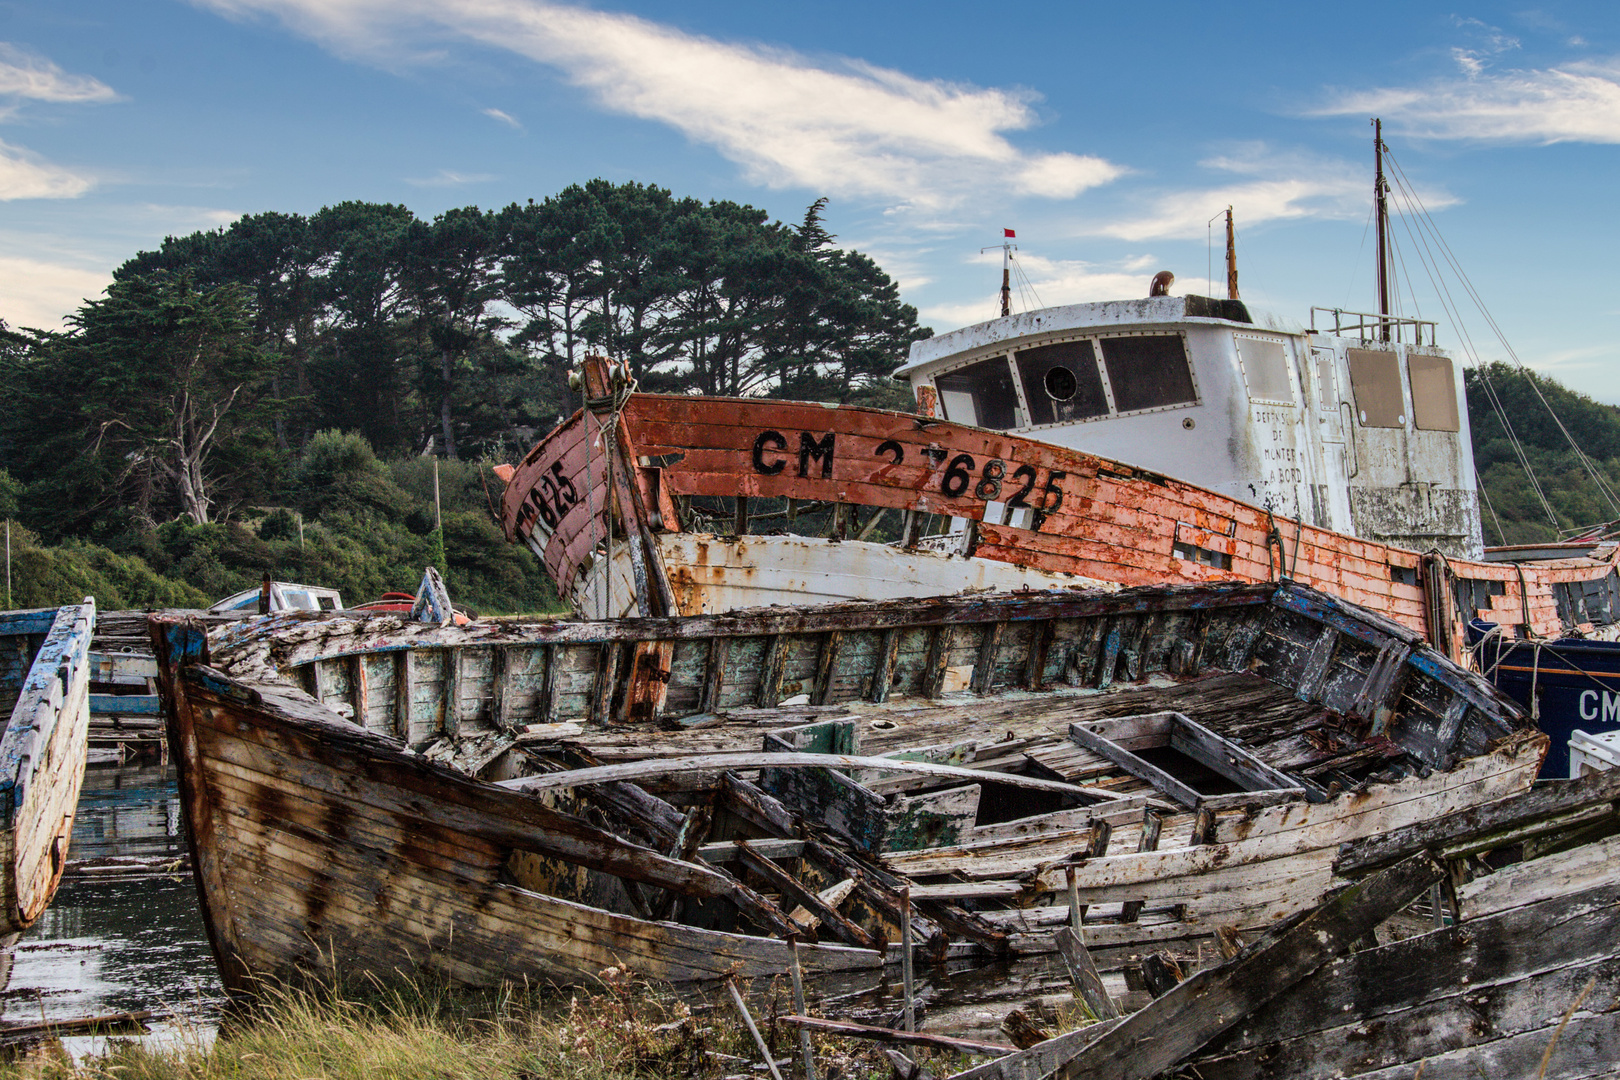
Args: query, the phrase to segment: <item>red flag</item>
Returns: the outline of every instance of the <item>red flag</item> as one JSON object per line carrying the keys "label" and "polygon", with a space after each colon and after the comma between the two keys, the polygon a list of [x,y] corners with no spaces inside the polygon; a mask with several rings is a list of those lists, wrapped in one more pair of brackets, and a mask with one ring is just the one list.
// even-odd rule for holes
{"label": "red flag", "polygon": [[1016,238],[1015,230],[1004,228],[1004,237],[1009,238]]}

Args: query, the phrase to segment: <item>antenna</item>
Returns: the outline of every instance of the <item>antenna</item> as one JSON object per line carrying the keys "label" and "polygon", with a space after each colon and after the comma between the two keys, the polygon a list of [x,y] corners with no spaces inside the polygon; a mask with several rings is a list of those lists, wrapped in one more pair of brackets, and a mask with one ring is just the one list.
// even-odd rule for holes
{"label": "antenna", "polygon": [[981,248],[981,254],[999,247],[1003,252],[1003,271],[1000,292],[1000,316],[1005,317],[1010,316],[1010,276],[1012,251],[1017,250],[1017,246],[1010,241],[1016,237],[1015,230],[1004,228],[1004,241],[999,245]]}

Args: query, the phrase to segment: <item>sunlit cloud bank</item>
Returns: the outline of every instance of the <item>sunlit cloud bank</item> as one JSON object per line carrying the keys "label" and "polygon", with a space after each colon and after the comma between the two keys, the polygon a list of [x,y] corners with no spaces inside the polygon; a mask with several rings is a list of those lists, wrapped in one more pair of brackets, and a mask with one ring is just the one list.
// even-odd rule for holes
{"label": "sunlit cloud bank", "polygon": [[99,296],[111,280],[111,270],[101,270],[25,257],[0,255],[0,282],[4,282],[4,298],[0,316],[9,326],[52,330],[64,328],[63,317],[79,308],[86,299]]}
{"label": "sunlit cloud bank", "polygon": [[93,185],[90,180],[69,170],[44,161],[24,149],[0,142],[0,200],[51,198],[72,198],[81,195]]}
{"label": "sunlit cloud bank", "polygon": [[[1020,255],[1014,257],[1022,276],[1014,275],[1012,305],[1014,312],[1038,307],[1147,297],[1152,274],[1164,267],[1155,256],[1133,256],[1108,264]],[[1000,252],[992,253],[973,261],[984,266],[984,297],[970,301],[930,305],[921,310],[922,320],[941,332],[999,316]],[[1171,294],[1208,293],[1211,285],[1203,276],[1177,277]]]}
{"label": "sunlit cloud bank", "polygon": [[1542,143],[1573,142],[1620,143],[1620,59],[1581,61],[1544,69],[1490,70],[1483,56],[1473,51],[1456,50],[1453,54],[1459,74],[1414,86],[1340,92],[1313,114],[1325,116],[1350,115],[1381,116],[1395,131],[1412,138]]}
{"label": "sunlit cloud bank", "polygon": [[[6,42],[0,42],[0,121],[13,119],[24,101],[64,104],[102,103],[117,100],[117,95],[111,88],[91,77],[68,74],[51,61]],[[92,180],[49,162],[22,148],[0,142],[0,200],[78,197],[92,187]]]}
{"label": "sunlit cloud bank", "polygon": [[[1199,163],[1201,167],[1231,179],[1201,188],[1184,188],[1150,195],[1150,208],[1109,221],[1083,223],[1083,234],[1106,236],[1131,242],[1204,238],[1210,226],[1210,219],[1232,206],[1240,228],[1293,219],[1354,219],[1366,216],[1372,195],[1372,179],[1366,164],[1276,152],[1261,144],[1249,144]],[[1455,204],[1455,198],[1441,191],[1424,191],[1420,195],[1431,210]]]}
{"label": "sunlit cloud bank", "polygon": [[496,178],[492,174],[482,173],[463,173],[447,169],[443,169],[432,176],[420,178],[406,178],[405,182],[417,187],[436,188],[457,187],[488,182]]}
{"label": "sunlit cloud bank", "polygon": [[68,74],[51,61],[6,42],[0,42],[0,97],[14,98],[57,103],[100,103],[116,100],[118,96],[111,88],[92,77]]}
{"label": "sunlit cloud bank", "polygon": [[791,51],[694,35],[633,16],[550,4],[535,0],[195,0],[201,5],[232,16],[271,15],[336,52],[392,66],[428,57],[418,43],[447,34],[554,66],[607,110],[668,125],[739,164],[751,181],[774,187],[801,187],[832,194],[884,199],[934,211],[955,204],[986,185],[1028,196],[1063,200],[1121,176],[1123,168],[1094,155],[1022,150],[1005,136],[1036,124],[1031,93],[918,78],[852,59],[813,60]]}

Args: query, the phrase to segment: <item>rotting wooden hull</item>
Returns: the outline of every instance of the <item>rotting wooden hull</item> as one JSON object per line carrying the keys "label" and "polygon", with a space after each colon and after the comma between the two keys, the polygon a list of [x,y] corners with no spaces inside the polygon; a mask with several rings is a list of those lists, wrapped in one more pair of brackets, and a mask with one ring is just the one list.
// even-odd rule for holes
{"label": "rotting wooden hull", "polygon": [[[251,993],[263,978],[282,981],[422,972],[462,985],[491,986],[510,981],[584,982],[615,966],[666,981],[772,974],[786,970],[785,946],[779,941],[636,919],[521,889],[502,880],[508,856],[557,824],[538,803],[427,763],[293,695],[260,694],[195,667],[176,671],[166,640],[158,639],[173,742],[202,909],[225,986],[231,993]],[[848,970],[882,966],[881,953],[818,945],[801,951],[808,970]]]}
{"label": "rotting wooden hull", "polygon": [[[533,549],[576,610],[591,616],[717,612],[735,602],[792,604],[827,598],[873,599],[891,595],[877,580],[914,581],[913,596],[936,593],[951,564],[931,565],[923,552],[925,520],[955,519],[961,531],[947,543],[958,555],[1029,571],[1031,587],[1047,587],[1071,574],[1076,586],[1101,581],[1123,585],[1291,579],[1383,613],[1423,635],[1448,657],[1463,657],[1466,622],[1476,617],[1554,637],[1572,629],[1599,635],[1615,610],[1591,620],[1556,593],[1560,586],[1611,579],[1620,547],[1594,557],[1515,564],[1449,560],[1317,528],[1217,493],[1119,462],[1021,437],[911,414],[787,401],[630,394],[609,431],[607,416],[583,411],[553,430],[514,468],[501,504],[506,537]],[[793,528],[794,507],[834,507],[817,545],[857,539],[884,512],[903,534],[893,557],[913,564],[885,574],[828,578],[800,592],[794,582],[838,562],[797,554],[801,571],[765,585],[756,579],[773,565],[751,551],[769,505],[771,529]],[[604,545],[611,517],[617,539]],[[670,533],[692,539],[670,544]]]}
{"label": "rotting wooden hull", "polygon": [[[1304,979],[1205,1047],[1188,1063],[1206,1080],[1331,1076],[1379,1078],[1504,1076],[1561,1078],[1612,1077],[1620,1057],[1620,1014],[1612,1007],[1620,987],[1620,840],[1613,802],[1620,784],[1611,776],[1539,786],[1536,791],[1458,816],[1455,829],[1439,818],[1418,828],[1431,851],[1460,853],[1451,859],[1452,926],[1352,954]],[[1573,817],[1594,837],[1583,843],[1547,845],[1551,851],[1490,873],[1467,852],[1511,845],[1515,836],[1557,835],[1559,821]],[[1563,804],[1538,824],[1531,816],[1513,820],[1513,806],[1536,801]],[[1368,846],[1349,845],[1346,858]]]}
{"label": "rotting wooden hull", "polygon": [[85,766],[88,730],[89,648],[95,621],[95,603],[88,599],[82,604],[53,609],[0,613],[0,637],[6,641],[0,679],[9,719],[0,741],[0,935],[14,936],[32,924],[49,904],[62,875]]}
{"label": "rotting wooden hull", "polygon": [[[847,879],[863,881],[850,908],[819,913],[824,933],[857,948],[827,962],[874,964],[897,934],[898,891],[909,886],[928,949],[1047,950],[1072,894],[1096,943],[1125,945],[1208,935],[1219,925],[1264,926],[1321,899],[1338,844],[1527,789],[1547,745],[1483,680],[1448,663],[1399,625],[1295,585],[1228,585],[1097,592],[998,594],[661,619],[429,626],[392,617],[274,615],[214,631],[210,645],[218,669],[187,668],[184,653],[167,657],[164,688],[205,910],[229,985],[319,966],[323,946],[370,972],[417,964],[459,981],[584,977],[617,962],[662,979],[710,978],[725,968],[677,956],[691,934],[733,957],[780,970],[781,911]],[[550,830],[583,834],[568,816],[590,811],[647,852],[676,851],[657,872],[686,874],[738,911],[718,925],[680,925],[645,916],[661,908],[606,880],[608,848],[564,851]],[[1157,723],[1209,742],[1196,761],[1253,758],[1229,788],[1191,788],[1146,769],[1131,752]],[[514,927],[586,926],[577,934]]]}
{"label": "rotting wooden hull", "polygon": [[[1251,943],[1223,934],[1222,958],[1186,977],[1160,963],[1151,1001],[1138,1012],[1068,1032],[955,1074],[947,1080],[1014,1080],[1053,1075],[1059,1080],[1143,1080],[1172,1073],[1214,1080],[1280,1080],[1297,1077],[1358,1077],[1391,1080],[1499,1076],[1577,1079],[1614,1076],[1620,1054],[1620,1015],[1612,1005],[1620,984],[1615,942],[1620,929],[1620,772],[1562,781],[1345,844],[1334,866],[1338,887],[1330,900]],[[1065,931],[1065,956],[1078,989],[1103,1017],[1118,1014],[1103,985],[1082,983],[1086,948]],[[1440,899],[1433,931],[1416,930],[1410,917],[1384,922],[1425,891]]]}

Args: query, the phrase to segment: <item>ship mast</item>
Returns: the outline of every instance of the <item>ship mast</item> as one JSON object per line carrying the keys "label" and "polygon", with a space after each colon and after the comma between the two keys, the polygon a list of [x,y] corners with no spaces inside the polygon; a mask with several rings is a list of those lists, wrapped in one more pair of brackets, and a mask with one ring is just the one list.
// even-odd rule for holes
{"label": "ship mast", "polygon": [[1390,312],[1389,283],[1389,259],[1387,226],[1388,222],[1387,185],[1384,174],[1382,161],[1384,148],[1381,135],[1381,119],[1375,118],[1372,123],[1375,128],[1375,207],[1377,250],[1377,282],[1380,323],[1380,340],[1387,342],[1390,338],[1389,320]]}
{"label": "ship mast", "polygon": [[[1011,297],[1010,277],[1011,253],[1017,247],[1012,241],[1016,235],[1013,229],[1004,228],[1004,240],[1000,247],[1003,252],[1003,268],[1002,279],[999,295],[1001,317],[1011,316]],[[994,249],[990,247],[981,248],[981,253]]]}
{"label": "ship mast", "polygon": [[1240,299],[1238,287],[1238,276],[1236,258],[1234,221],[1232,207],[1228,206],[1225,212],[1226,234],[1226,262],[1228,298],[1234,300]]}
{"label": "ship mast", "polygon": [[1005,317],[1010,316],[1010,266],[1011,244],[1004,241],[1002,246],[1004,256],[1002,281],[1000,291],[1000,316]]}

